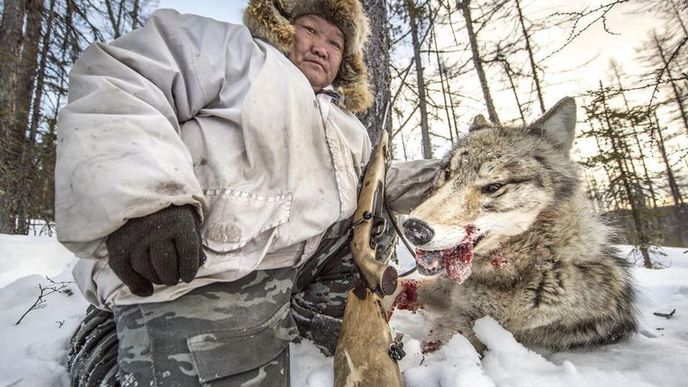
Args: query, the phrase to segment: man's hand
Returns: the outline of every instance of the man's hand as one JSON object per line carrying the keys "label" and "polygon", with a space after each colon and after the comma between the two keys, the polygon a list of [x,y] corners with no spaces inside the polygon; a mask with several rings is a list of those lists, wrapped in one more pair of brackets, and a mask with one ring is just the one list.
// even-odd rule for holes
{"label": "man's hand", "polygon": [[200,222],[193,206],[187,205],[182,207],[172,206],[144,217],[131,219],[120,228],[108,236],[106,243],[109,253],[109,267],[135,295],[145,297],[153,294],[153,284],[175,285],[181,280],[188,283],[195,278],[199,267],[205,258],[202,250],[200,232]]}

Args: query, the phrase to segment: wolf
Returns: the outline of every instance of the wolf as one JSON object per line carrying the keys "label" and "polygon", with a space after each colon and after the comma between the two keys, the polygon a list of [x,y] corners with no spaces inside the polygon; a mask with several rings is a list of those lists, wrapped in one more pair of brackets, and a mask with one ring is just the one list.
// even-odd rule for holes
{"label": "wolf", "polygon": [[414,210],[403,224],[404,234],[415,247],[417,264],[420,274],[435,277],[419,281],[404,281],[396,300],[396,306],[405,309],[426,308],[438,316],[430,335],[424,344],[424,351],[432,351],[448,341],[457,332],[465,336],[480,352],[486,348],[473,335],[472,324],[477,319],[489,314],[526,346],[561,350],[615,342],[636,330],[635,290],[627,262],[619,258],[611,242],[613,231],[594,214],[581,186],[574,163],[569,156],[576,124],[576,104],[572,97],[563,99],[532,124],[521,128],[493,125],[481,116],[476,117],[467,135],[460,140],[444,159],[444,167],[434,192]]}

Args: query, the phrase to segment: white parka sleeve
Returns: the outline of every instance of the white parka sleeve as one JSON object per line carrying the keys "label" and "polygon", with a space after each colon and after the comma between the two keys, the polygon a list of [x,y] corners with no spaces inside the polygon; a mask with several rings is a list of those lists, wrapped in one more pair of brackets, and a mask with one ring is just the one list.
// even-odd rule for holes
{"label": "white parka sleeve", "polygon": [[79,256],[101,258],[107,255],[103,239],[131,218],[145,216],[171,205],[193,204],[202,216],[206,205],[201,187],[194,174],[191,156],[180,137],[180,124],[193,118],[197,112],[215,99],[227,77],[235,77],[237,82],[247,82],[248,62],[261,56],[255,54],[259,49],[245,27],[217,22],[168,10],[162,10],[154,13],[146,25],[108,44],[92,44],[75,64],[70,75],[69,103],[59,114],[55,180],[56,190],[56,223],[59,240]]}
{"label": "white parka sleeve", "polygon": [[386,179],[386,199],[391,209],[399,213],[408,214],[426,198],[429,196],[436,187],[438,176],[442,167],[443,160],[438,159],[424,159],[402,162],[399,161],[391,163],[387,172]]}

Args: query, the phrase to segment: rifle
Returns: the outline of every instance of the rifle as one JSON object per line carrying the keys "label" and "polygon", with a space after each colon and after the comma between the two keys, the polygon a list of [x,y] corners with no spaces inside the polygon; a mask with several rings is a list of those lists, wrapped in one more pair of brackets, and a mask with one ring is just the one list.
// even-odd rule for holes
{"label": "rifle", "polygon": [[388,156],[388,134],[383,130],[378,144],[374,149],[364,177],[356,211],[353,218],[353,238],[351,244],[352,255],[361,277],[356,287],[349,292],[340,335],[334,359],[334,369],[335,387],[371,386],[398,387],[403,386],[397,361],[400,357],[392,358],[395,352],[386,314],[381,302],[384,295],[391,295],[396,290],[398,274],[394,268],[376,259],[376,238],[384,231],[386,223],[382,215],[384,200],[384,186]]}

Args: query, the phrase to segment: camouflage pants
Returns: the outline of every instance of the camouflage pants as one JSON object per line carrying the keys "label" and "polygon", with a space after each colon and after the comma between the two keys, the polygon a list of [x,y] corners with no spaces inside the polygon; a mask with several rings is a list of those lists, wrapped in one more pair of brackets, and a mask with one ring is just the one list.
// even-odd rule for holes
{"label": "camouflage pants", "polygon": [[[98,334],[100,344],[89,344],[89,340],[82,326],[70,343],[69,367],[73,386],[97,385],[109,376],[112,381],[103,385],[116,385],[111,367],[118,367],[117,380],[123,386],[289,386],[289,342],[299,335],[310,339],[326,354],[334,354],[348,292],[359,278],[349,251],[349,225],[343,222],[332,227],[314,255],[302,267],[257,271],[232,283],[217,283],[199,288],[169,302],[114,307],[114,324],[105,317],[105,324],[90,324],[97,327],[108,326],[112,332]],[[381,247],[394,245],[388,237]],[[96,348],[101,348],[108,353],[98,354]]]}
{"label": "camouflage pants", "polygon": [[287,386],[289,375],[288,345],[297,335],[295,325],[291,317],[289,302],[295,273],[293,268],[254,272],[238,281],[227,283],[217,283],[199,288],[171,302],[114,307],[114,314],[119,342],[119,379],[122,386]]}

